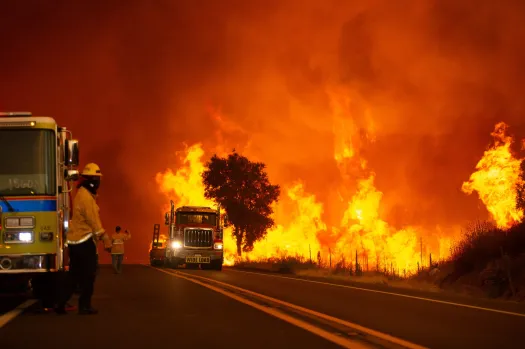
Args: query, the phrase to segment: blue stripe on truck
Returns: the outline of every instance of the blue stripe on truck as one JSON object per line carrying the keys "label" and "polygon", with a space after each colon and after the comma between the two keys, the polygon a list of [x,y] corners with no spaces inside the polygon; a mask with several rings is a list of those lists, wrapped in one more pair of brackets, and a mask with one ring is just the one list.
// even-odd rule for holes
{"label": "blue stripe on truck", "polygon": [[[29,199],[25,200],[10,200],[7,196],[6,199],[11,205],[15,212],[32,212],[45,211],[47,212],[56,211],[57,207],[57,203],[56,199],[34,200]],[[2,211],[5,213],[9,212],[8,207],[3,200],[0,200],[0,207],[2,207]]]}

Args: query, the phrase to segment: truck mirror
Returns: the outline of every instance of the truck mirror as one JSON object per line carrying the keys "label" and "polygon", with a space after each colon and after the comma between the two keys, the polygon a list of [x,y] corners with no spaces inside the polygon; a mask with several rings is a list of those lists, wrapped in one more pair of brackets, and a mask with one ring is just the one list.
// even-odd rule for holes
{"label": "truck mirror", "polygon": [[170,224],[169,213],[165,213],[165,225],[169,225]]}
{"label": "truck mirror", "polygon": [[74,167],[79,165],[79,147],[78,140],[66,140],[65,147],[65,159],[64,159],[66,166],[72,166]]}
{"label": "truck mirror", "polygon": [[223,222],[224,226],[227,226],[225,227],[229,226],[229,222],[228,215],[225,214],[223,217]]}
{"label": "truck mirror", "polygon": [[77,170],[66,170],[64,176],[66,181],[74,181],[78,180],[79,176],[79,171]]}

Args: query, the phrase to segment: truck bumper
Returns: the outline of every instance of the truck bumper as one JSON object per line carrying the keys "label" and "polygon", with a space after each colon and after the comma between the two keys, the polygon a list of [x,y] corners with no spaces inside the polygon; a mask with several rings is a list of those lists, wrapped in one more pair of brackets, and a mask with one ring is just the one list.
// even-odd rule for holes
{"label": "truck bumper", "polygon": [[42,255],[34,254],[29,255],[0,255],[0,274],[11,274],[34,273],[50,272],[57,271],[57,255],[53,254],[46,254]]}
{"label": "truck bumper", "polygon": [[169,262],[173,265],[192,264],[222,264],[223,260],[223,250],[190,250],[182,249],[180,250],[173,250],[169,251],[168,258]]}

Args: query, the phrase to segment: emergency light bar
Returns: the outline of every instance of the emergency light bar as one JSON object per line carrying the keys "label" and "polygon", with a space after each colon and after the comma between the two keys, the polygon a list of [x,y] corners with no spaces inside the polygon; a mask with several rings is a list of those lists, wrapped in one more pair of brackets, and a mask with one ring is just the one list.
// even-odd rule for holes
{"label": "emergency light bar", "polygon": [[32,116],[32,113],[30,112],[0,112],[0,117],[21,117],[19,116],[25,117]]}
{"label": "emergency light bar", "polygon": [[33,127],[37,124],[33,121],[28,121],[20,122],[12,121],[10,122],[0,122],[0,128],[15,127]]}

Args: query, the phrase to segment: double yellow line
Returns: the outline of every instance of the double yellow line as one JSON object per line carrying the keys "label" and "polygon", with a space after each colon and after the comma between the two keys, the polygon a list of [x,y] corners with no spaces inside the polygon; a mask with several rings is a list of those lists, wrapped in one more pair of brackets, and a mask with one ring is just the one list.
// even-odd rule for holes
{"label": "double yellow line", "polygon": [[344,348],[353,349],[366,349],[375,348],[375,345],[343,337],[280,311],[259,304],[246,298],[244,298],[227,290],[228,289],[236,291],[241,294],[276,304],[286,309],[315,318],[353,330],[376,339],[390,347],[414,349],[426,349],[428,348],[362,326],[309,309],[252,291],[213,279],[193,274],[186,273],[174,270],[169,270],[152,267],[151,268],[166,274],[192,282],[240,302],[312,333],[339,345]]}

